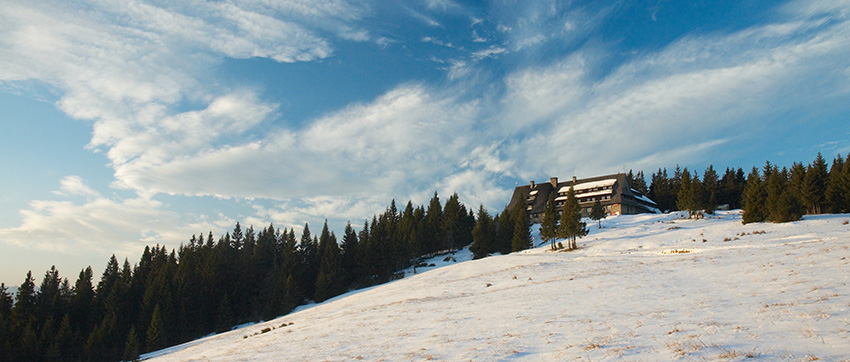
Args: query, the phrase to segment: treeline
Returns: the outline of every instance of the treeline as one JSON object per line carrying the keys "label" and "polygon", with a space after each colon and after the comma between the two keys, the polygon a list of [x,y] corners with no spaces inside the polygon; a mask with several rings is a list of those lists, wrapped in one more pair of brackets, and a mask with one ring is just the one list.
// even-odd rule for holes
{"label": "treeline", "polygon": [[745,176],[743,169],[726,169],[722,177],[710,165],[700,177],[698,173],[676,167],[671,178],[664,168],[651,175],[651,184],[647,188],[642,171],[634,174],[631,170],[628,175],[632,187],[648,195],[662,211],[688,211],[691,218],[703,212],[712,214],[719,205],[725,205],[732,209],[743,209],[743,222],[784,222],[798,220],[805,214],[838,213],[850,212],[850,162],[840,155],[835,156],[830,167],[819,152],[814,161],[806,165],[796,161],[790,168],[776,166],[767,161],[761,172],[756,166]]}
{"label": "treeline", "polygon": [[0,284],[0,361],[110,361],[138,359],[139,354],[192,340],[210,333],[225,331],[238,324],[271,319],[290,312],[297,306],[311,300],[323,301],[352,289],[381,283],[400,277],[399,271],[417,263],[421,257],[465,247],[471,243],[475,220],[473,212],[460,203],[456,193],[443,206],[436,193],[427,207],[408,204],[400,212],[393,201],[384,213],[365,221],[359,232],[348,223],[340,241],[325,223],[317,237],[306,224],[298,239],[293,228],[280,230],[271,225],[259,231],[236,224],[233,230],[216,239],[212,233],[193,237],[176,250],[167,250],[165,246],[146,247],[139,262],[132,266],[126,259],[121,265],[113,255],[96,285],[91,267],[82,270],[73,286],[54,268],[46,272],[38,289],[30,271],[20,286],[14,303],[4,284]]}
{"label": "treeline", "polygon": [[755,166],[749,174],[743,196],[743,223],[768,221],[775,222],[784,222],[798,220],[805,214],[838,213],[850,212],[850,163],[839,155],[834,158],[831,167],[828,168],[827,163],[819,152],[816,158],[811,164],[794,163],[790,169],[778,167],[767,161],[761,173]]}

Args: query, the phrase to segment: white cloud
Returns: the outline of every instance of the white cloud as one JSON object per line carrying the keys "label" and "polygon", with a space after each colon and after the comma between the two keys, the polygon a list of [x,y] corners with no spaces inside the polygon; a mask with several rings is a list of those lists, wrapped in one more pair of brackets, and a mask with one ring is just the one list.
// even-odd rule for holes
{"label": "white cloud", "polygon": [[95,198],[100,196],[100,194],[88,186],[81,177],[74,175],[67,176],[60,180],[60,190],[53,192],[54,194],[64,196],[84,196],[90,198]]}
{"label": "white cloud", "polygon": [[747,133],[752,129],[770,128],[771,119],[791,110],[806,108],[817,112],[818,104],[847,99],[847,81],[835,81],[835,70],[846,68],[850,58],[850,25],[846,20],[827,24],[818,18],[807,19],[795,18],[790,20],[729,34],[708,35],[684,38],[657,53],[630,61],[598,80],[586,76],[593,70],[584,58],[586,53],[578,53],[545,67],[533,67],[514,73],[507,78],[502,124],[507,134],[518,132],[519,136],[506,144],[503,153],[519,165],[518,172],[529,177],[564,172],[585,175],[620,171],[621,167],[650,169],[679,162],[704,162],[710,152],[731,142],[729,134],[738,134],[737,140],[755,139],[762,135]]}

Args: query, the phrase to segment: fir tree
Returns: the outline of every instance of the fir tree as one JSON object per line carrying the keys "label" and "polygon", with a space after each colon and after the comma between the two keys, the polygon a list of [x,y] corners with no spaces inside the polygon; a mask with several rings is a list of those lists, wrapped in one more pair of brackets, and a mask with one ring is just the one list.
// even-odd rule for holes
{"label": "fir tree", "polygon": [[557,239],[558,219],[555,203],[555,197],[557,193],[553,191],[549,193],[549,197],[545,208],[541,226],[540,235],[543,240],[551,243],[551,250],[555,250],[555,240]]}
{"label": "fir tree", "polygon": [[844,192],[846,181],[844,177],[843,169],[848,167],[840,154],[834,158],[834,159],[829,171],[827,186],[825,193],[825,202],[830,213],[843,213],[848,211],[848,206],[845,202],[846,196],[845,198]]}
{"label": "fir tree", "polygon": [[433,253],[440,250],[440,245],[437,241],[445,239],[442,207],[439,200],[438,194],[435,191],[434,195],[430,201],[426,212],[425,221],[425,240],[423,240],[425,253]]}
{"label": "fir tree", "polygon": [[319,256],[320,266],[315,289],[315,301],[320,302],[326,300],[332,297],[344,293],[342,278],[343,280],[341,256],[335,235],[328,232],[327,221],[325,221],[319,244]]}
{"label": "fir tree", "polygon": [[146,345],[148,351],[155,351],[167,347],[164,328],[164,321],[162,315],[161,309],[159,304],[157,304],[152,315],[146,334]]}
{"label": "fir tree", "polygon": [[458,194],[454,193],[445,203],[443,211],[443,227],[445,240],[443,247],[444,250],[456,250],[460,244],[457,239],[460,239],[461,231],[461,221],[463,216],[461,213],[461,207]]}
{"label": "fir tree", "polygon": [[576,198],[574,189],[570,186],[562,212],[559,224],[558,233],[558,237],[562,239],[567,239],[568,249],[571,250],[577,248],[576,239],[585,236],[588,232],[583,222],[581,222],[581,209],[578,201]]}
{"label": "fir tree", "polygon": [[493,220],[482,204],[479,207],[477,222],[472,232],[473,238],[473,242],[469,249],[473,252],[473,258],[476,259],[483,258],[495,250],[495,229]]}
{"label": "fir tree", "polygon": [[[350,287],[357,280],[360,272],[358,264],[359,258],[358,252],[359,248],[357,235],[349,220],[346,225],[343,235],[343,241],[341,246],[342,264],[345,276],[345,284]],[[409,201],[408,206],[411,210],[410,212],[412,218],[412,205]]]}
{"label": "fir tree", "polygon": [[717,172],[714,170],[713,165],[710,165],[703,174],[702,185],[704,196],[703,204],[705,212],[708,214],[713,214],[718,205],[718,200],[720,196],[720,183]]}
{"label": "fir tree", "polygon": [[123,361],[138,361],[140,356],[139,351],[139,343],[135,328],[136,327],[132,327],[128,333],[125,345],[123,356]]}
{"label": "fir tree", "polygon": [[513,221],[513,234],[511,240],[511,251],[514,252],[525,250],[531,247],[532,241],[530,230],[530,222],[529,217],[522,203],[517,203],[512,213]]}
{"label": "fir tree", "polygon": [[825,192],[827,179],[828,175],[826,163],[821,154],[818,152],[816,159],[808,168],[806,172],[802,195],[804,204],[810,214],[821,214],[825,198]]}
{"label": "fir tree", "polygon": [[742,201],[743,211],[742,219],[744,224],[755,222],[763,222],[766,218],[765,204],[766,200],[766,192],[757,168],[753,168],[747,179],[746,185],[743,191]]}
{"label": "fir tree", "polygon": [[768,176],[766,187],[766,197],[767,219],[773,222],[785,222],[799,220],[803,212],[801,205],[795,193],[789,186],[787,169],[784,168],[780,171],[774,168]]}
{"label": "fir tree", "polygon": [[[494,250],[504,255],[510,253],[512,250],[512,241],[514,233],[514,229],[515,223],[513,219],[511,210],[506,206],[502,213],[501,213],[495,218],[497,221],[497,233]],[[525,213],[525,210],[521,211]]]}
{"label": "fir tree", "polygon": [[591,213],[590,215],[591,219],[598,222],[598,228],[602,228],[601,224],[601,220],[607,217],[607,213],[599,200],[596,200],[593,205],[591,209]]}
{"label": "fir tree", "polygon": [[681,174],[680,188],[677,197],[677,205],[679,210],[688,211],[688,217],[690,218],[697,217],[698,213],[703,207],[704,194],[702,185],[696,173],[691,177],[690,173],[686,167]]}

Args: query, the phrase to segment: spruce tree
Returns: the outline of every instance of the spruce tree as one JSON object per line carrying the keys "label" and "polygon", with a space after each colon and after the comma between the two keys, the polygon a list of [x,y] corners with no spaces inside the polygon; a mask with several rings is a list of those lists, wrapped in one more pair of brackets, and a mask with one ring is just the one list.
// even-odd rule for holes
{"label": "spruce tree", "polygon": [[473,252],[473,258],[476,259],[483,258],[495,250],[495,229],[493,219],[482,205],[480,205],[478,213],[477,222],[472,232],[473,238],[473,242],[469,249]]}
{"label": "spruce tree", "polygon": [[540,235],[543,240],[551,243],[551,250],[555,250],[555,241],[557,238],[558,216],[555,204],[555,197],[557,193],[554,190],[549,193],[549,197],[545,208],[540,231]]}
{"label": "spruce tree", "polygon": [[744,224],[755,222],[761,222],[765,221],[766,217],[765,202],[766,204],[766,192],[757,168],[754,166],[747,179],[746,185],[743,191],[742,201],[743,211],[742,220]]}
{"label": "spruce tree", "polygon": [[[345,286],[352,286],[359,277],[360,272],[358,263],[360,258],[358,254],[359,246],[357,235],[349,220],[346,225],[343,235],[343,241],[341,246],[342,262],[342,266],[345,277]],[[408,206],[411,210],[410,212],[412,218],[412,205],[409,201]]]}
{"label": "spruce tree", "polygon": [[513,234],[511,240],[511,251],[514,252],[525,250],[531,247],[532,241],[530,230],[530,222],[528,214],[525,209],[525,206],[521,203],[517,203],[512,213],[513,223]]}
{"label": "spruce tree", "polygon": [[591,211],[591,216],[590,214],[591,219],[598,222],[598,228],[602,228],[601,224],[601,220],[607,217],[607,213],[599,200],[596,200],[593,205]]}
{"label": "spruce tree", "polygon": [[497,233],[495,249],[498,252],[504,255],[510,253],[512,249],[512,241],[514,233],[514,229],[515,223],[512,217],[512,213],[508,206],[506,206],[502,213],[501,213],[495,218],[497,221]]}
{"label": "spruce tree", "polygon": [[576,248],[576,238],[585,236],[588,232],[583,222],[581,222],[581,208],[575,194],[573,187],[570,187],[563,208],[559,224],[558,233],[558,237],[562,239],[567,239],[567,249],[571,250]]}
{"label": "spruce tree", "polygon": [[341,256],[337,241],[334,234],[328,232],[327,221],[325,221],[319,244],[319,270],[315,290],[315,298],[316,302],[321,302],[344,292],[343,278]]}
{"label": "spruce tree", "polygon": [[803,212],[803,210],[796,194],[789,185],[788,176],[788,171],[784,168],[780,171],[775,167],[768,176],[766,188],[767,198],[766,202],[768,214],[767,219],[773,222],[785,222],[799,220]]}
{"label": "spruce tree", "polygon": [[839,154],[834,159],[829,171],[828,176],[827,188],[825,192],[825,202],[830,213],[842,213],[848,211],[848,206],[845,202],[843,172],[843,168],[848,167],[845,163],[841,155]]}
{"label": "spruce tree", "polygon": [[441,244],[440,241],[445,239],[444,224],[442,208],[437,192],[435,192],[434,195],[430,201],[426,212],[424,230],[425,233],[423,242],[425,254],[429,254],[440,251]]}
{"label": "spruce tree", "polygon": [[138,338],[136,332],[135,327],[131,327],[130,331],[128,333],[125,345],[123,356],[123,361],[138,361],[140,356],[139,351],[140,351]]}
{"label": "spruce tree", "polygon": [[703,204],[705,212],[708,214],[713,214],[718,205],[718,200],[720,196],[720,184],[717,172],[714,170],[713,165],[709,165],[709,166],[704,173],[702,181],[702,185],[704,196]]}
{"label": "spruce tree", "polygon": [[827,179],[828,175],[826,163],[821,154],[819,152],[814,162],[807,168],[802,195],[804,203],[809,214],[818,214],[822,212],[823,205],[825,201],[825,192]]}
{"label": "spruce tree", "polygon": [[692,218],[694,215],[695,204],[696,200],[693,199],[694,194],[692,182],[689,171],[686,167],[681,174],[680,179],[680,187],[677,196],[677,206],[679,210],[688,211],[688,218]]}
{"label": "spruce tree", "polygon": [[454,250],[458,248],[461,229],[461,220],[464,215],[461,215],[461,207],[458,194],[454,193],[446,202],[443,211],[443,227],[445,239],[442,249],[449,250]]}
{"label": "spruce tree", "polygon": [[155,308],[146,332],[146,343],[147,351],[155,351],[167,347],[164,328],[164,321],[162,315],[161,309],[158,303]]}

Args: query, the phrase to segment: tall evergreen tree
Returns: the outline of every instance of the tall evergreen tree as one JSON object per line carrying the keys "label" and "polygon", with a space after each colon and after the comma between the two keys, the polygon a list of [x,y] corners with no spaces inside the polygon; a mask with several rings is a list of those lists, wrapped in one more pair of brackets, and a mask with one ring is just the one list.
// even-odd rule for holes
{"label": "tall evergreen tree", "polygon": [[138,361],[140,356],[139,352],[140,350],[139,344],[138,337],[136,333],[135,327],[131,327],[126,340],[125,347],[123,355],[123,361]]}
{"label": "tall evergreen tree", "polygon": [[422,240],[425,248],[424,253],[433,253],[439,251],[441,246],[438,241],[445,239],[443,214],[441,204],[437,193],[435,191],[434,195],[430,201],[426,212],[425,221],[425,240]]}
{"label": "tall evergreen tree", "polygon": [[521,203],[517,203],[512,213],[513,221],[513,234],[511,240],[511,251],[514,252],[525,250],[532,246],[532,239],[530,231],[530,220],[528,214],[525,209],[525,206]]}
{"label": "tall evergreen tree", "polygon": [[445,203],[443,211],[443,227],[445,239],[442,249],[447,250],[453,250],[457,249],[460,243],[458,240],[461,236],[461,230],[462,218],[466,215],[461,213],[461,207],[458,194],[454,193]]}
{"label": "tall evergreen tree", "polygon": [[820,153],[818,153],[816,159],[807,169],[805,177],[802,195],[804,204],[809,214],[821,214],[823,207],[826,200],[825,195],[826,185],[828,174],[826,162]]}
{"label": "tall evergreen tree", "polygon": [[703,195],[703,203],[704,209],[707,214],[713,214],[718,205],[718,200],[720,196],[720,184],[719,177],[716,171],[714,170],[713,165],[710,165],[704,172],[702,181]]}
{"label": "tall evergreen tree", "polygon": [[567,239],[568,249],[571,250],[577,248],[576,239],[585,236],[588,232],[583,222],[581,222],[581,209],[572,186],[568,191],[564,206],[562,212],[558,230],[558,238]]}
{"label": "tall evergreen tree", "polygon": [[767,219],[773,222],[785,222],[799,220],[803,212],[801,205],[794,191],[790,189],[788,178],[788,171],[784,168],[780,171],[775,168],[767,175],[766,190],[766,197]]}
{"label": "tall evergreen tree", "polygon": [[148,351],[154,351],[166,347],[166,339],[164,329],[164,321],[159,303],[157,304],[152,315],[149,325],[146,330],[146,345]]}
{"label": "tall evergreen tree", "polygon": [[551,250],[555,250],[555,240],[557,239],[558,221],[558,215],[555,203],[555,197],[557,193],[553,191],[549,193],[549,197],[545,208],[540,231],[540,235],[543,240],[550,242]]}
{"label": "tall evergreen tree", "polygon": [[602,228],[601,224],[601,220],[607,217],[607,213],[599,200],[596,200],[593,205],[591,211],[591,216],[590,214],[591,219],[598,222],[598,228]]}
{"label": "tall evergreen tree", "polygon": [[473,258],[476,259],[482,258],[486,256],[490,253],[496,251],[495,238],[495,226],[492,218],[484,207],[480,204],[478,213],[477,222],[472,232],[473,238],[473,242],[469,249],[473,252]]}
{"label": "tall evergreen tree", "polygon": [[843,168],[848,167],[840,154],[834,158],[832,165],[829,170],[828,177],[827,187],[825,191],[825,203],[829,212],[832,213],[842,213],[848,211],[848,205],[845,203],[844,188],[845,181],[843,177]]}
{"label": "tall evergreen tree", "polygon": [[[510,208],[507,205],[504,210],[498,215],[495,218],[497,226],[497,236],[495,242],[495,250],[503,255],[512,252],[512,241],[514,233],[515,222],[514,222]],[[525,210],[521,211],[525,213]]]}
{"label": "tall evergreen tree", "polygon": [[755,222],[761,222],[765,221],[767,216],[766,207],[766,193],[765,188],[762,182],[757,168],[754,167],[748,176],[746,185],[743,191],[742,201],[743,211],[742,219],[744,224]]}
{"label": "tall evergreen tree", "polygon": [[343,275],[341,256],[336,237],[332,232],[328,233],[327,221],[325,221],[321,235],[319,245],[319,270],[315,290],[315,301],[321,302],[344,292]]}

